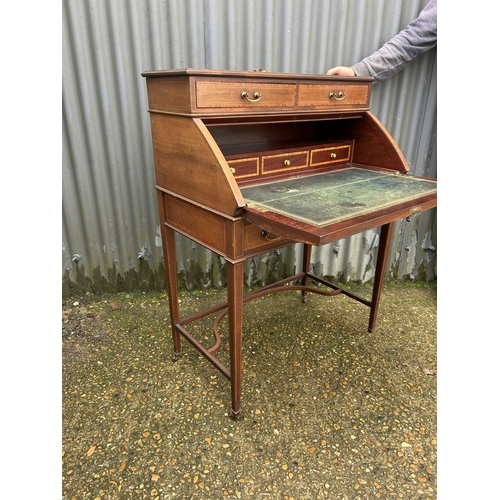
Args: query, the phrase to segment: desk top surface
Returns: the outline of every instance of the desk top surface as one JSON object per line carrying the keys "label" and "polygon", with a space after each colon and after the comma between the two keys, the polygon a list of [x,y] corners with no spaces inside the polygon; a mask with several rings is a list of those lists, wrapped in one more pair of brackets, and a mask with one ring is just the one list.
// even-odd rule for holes
{"label": "desk top surface", "polygon": [[156,70],[145,71],[141,73],[142,76],[149,78],[181,77],[185,76],[190,77],[213,77],[253,79],[262,79],[301,80],[335,81],[352,82],[356,83],[363,82],[373,82],[375,78],[369,77],[350,77],[334,75],[298,73],[270,72],[261,69],[257,69],[252,71],[244,70],[199,69],[195,68],[184,68],[182,69]]}
{"label": "desk top surface", "polygon": [[349,168],[244,187],[241,188],[241,192],[248,206],[260,211],[277,213],[317,227],[321,227],[369,213],[437,192],[437,181],[354,167]]}

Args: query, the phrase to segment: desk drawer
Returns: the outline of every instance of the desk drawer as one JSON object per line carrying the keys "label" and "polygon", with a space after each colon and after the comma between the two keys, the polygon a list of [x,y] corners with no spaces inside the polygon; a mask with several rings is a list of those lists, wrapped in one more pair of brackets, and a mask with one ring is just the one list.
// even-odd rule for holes
{"label": "desk drawer", "polygon": [[273,247],[278,243],[282,246],[291,243],[278,235],[266,232],[258,226],[251,224],[245,223],[244,230],[244,249],[245,253],[258,249],[263,251],[268,247]]}
{"label": "desk drawer", "polygon": [[343,163],[351,161],[351,144],[339,146],[334,147],[320,148],[311,150],[310,167],[316,167],[329,165],[337,163]]}
{"label": "desk drawer", "polygon": [[369,108],[370,94],[370,84],[349,84],[343,83],[333,84],[299,84],[298,102],[299,106],[322,108]]}
{"label": "desk drawer", "polygon": [[247,158],[232,160],[228,160],[228,164],[235,178],[245,178],[249,177],[258,176],[259,172],[259,157],[254,157],[252,158]]}
{"label": "desk drawer", "polygon": [[263,175],[304,168],[308,166],[309,151],[300,151],[298,152],[291,152],[273,155],[262,156],[262,173]]}
{"label": "desk drawer", "polygon": [[251,111],[256,109],[269,108],[284,108],[289,107],[293,108],[296,104],[296,84],[288,84],[249,82],[203,81],[196,81],[196,108],[199,110],[232,110],[241,111],[246,110]]}

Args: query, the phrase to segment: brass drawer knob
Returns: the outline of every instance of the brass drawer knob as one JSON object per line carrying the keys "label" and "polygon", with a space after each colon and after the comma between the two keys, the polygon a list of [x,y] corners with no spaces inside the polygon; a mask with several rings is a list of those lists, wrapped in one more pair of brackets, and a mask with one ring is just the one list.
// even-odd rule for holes
{"label": "brass drawer knob", "polygon": [[287,160],[283,160],[285,161],[283,162],[285,166],[289,166],[290,164],[290,160],[286,159]]}
{"label": "brass drawer knob", "polygon": [[234,174],[236,173],[236,169],[234,167],[230,167],[231,172]]}
{"label": "brass drawer knob", "polygon": [[332,159],[336,158],[337,157],[336,153],[334,153],[332,152],[330,156]]}

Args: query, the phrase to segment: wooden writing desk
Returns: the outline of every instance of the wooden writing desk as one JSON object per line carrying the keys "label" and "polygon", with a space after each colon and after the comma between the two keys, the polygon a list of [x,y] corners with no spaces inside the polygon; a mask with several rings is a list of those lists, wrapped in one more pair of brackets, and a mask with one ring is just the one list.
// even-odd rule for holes
{"label": "wooden writing desk", "polygon": [[[394,221],[437,206],[437,185],[435,180],[417,178],[407,174],[409,168],[394,140],[368,109],[373,79],[278,73],[186,69],[145,72],[152,130],[159,212],[166,270],[175,359],[181,354],[181,334],[231,381],[231,417],[240,413],[243,306],[245,302],[281,290],[301,290],[304,302],[308,292],[332,295],[343,293],[370,307],[368,330],[374,330]],[[372,297],[369,301],[310,273],[311,245],[322,245],[379,226],[381,230]],[[185,318],[179,318],[175,230],[223,257],[227,266],[227,302]],[[300,273],[244,295],[244,263],[247,258],[298,243],[304,244],[303,267]],[[211,348],[203,345],[185,328],[188,324],[208,315],[219,313],[213,326],[215,343]],[[228,315],[230,368],[226,366],[215,356],[221,345],[218,324]],[[327,286],[327,291],[310,286],[310,279]]]}

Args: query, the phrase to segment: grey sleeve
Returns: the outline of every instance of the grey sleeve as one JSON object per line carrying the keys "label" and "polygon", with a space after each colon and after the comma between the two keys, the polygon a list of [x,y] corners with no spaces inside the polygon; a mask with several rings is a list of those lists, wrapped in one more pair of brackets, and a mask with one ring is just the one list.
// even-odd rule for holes
{"label": "grey sleeve", "polygon": [[377,81],[389,78],[401,70],[414,59],[421,54],[429,50],[437,45],[437,0],[431,0],[416,19],[409,24],[394,37],[382,46],[379,50],[352,66],[352,68],[357,76],[367,76],[374,77]]}

